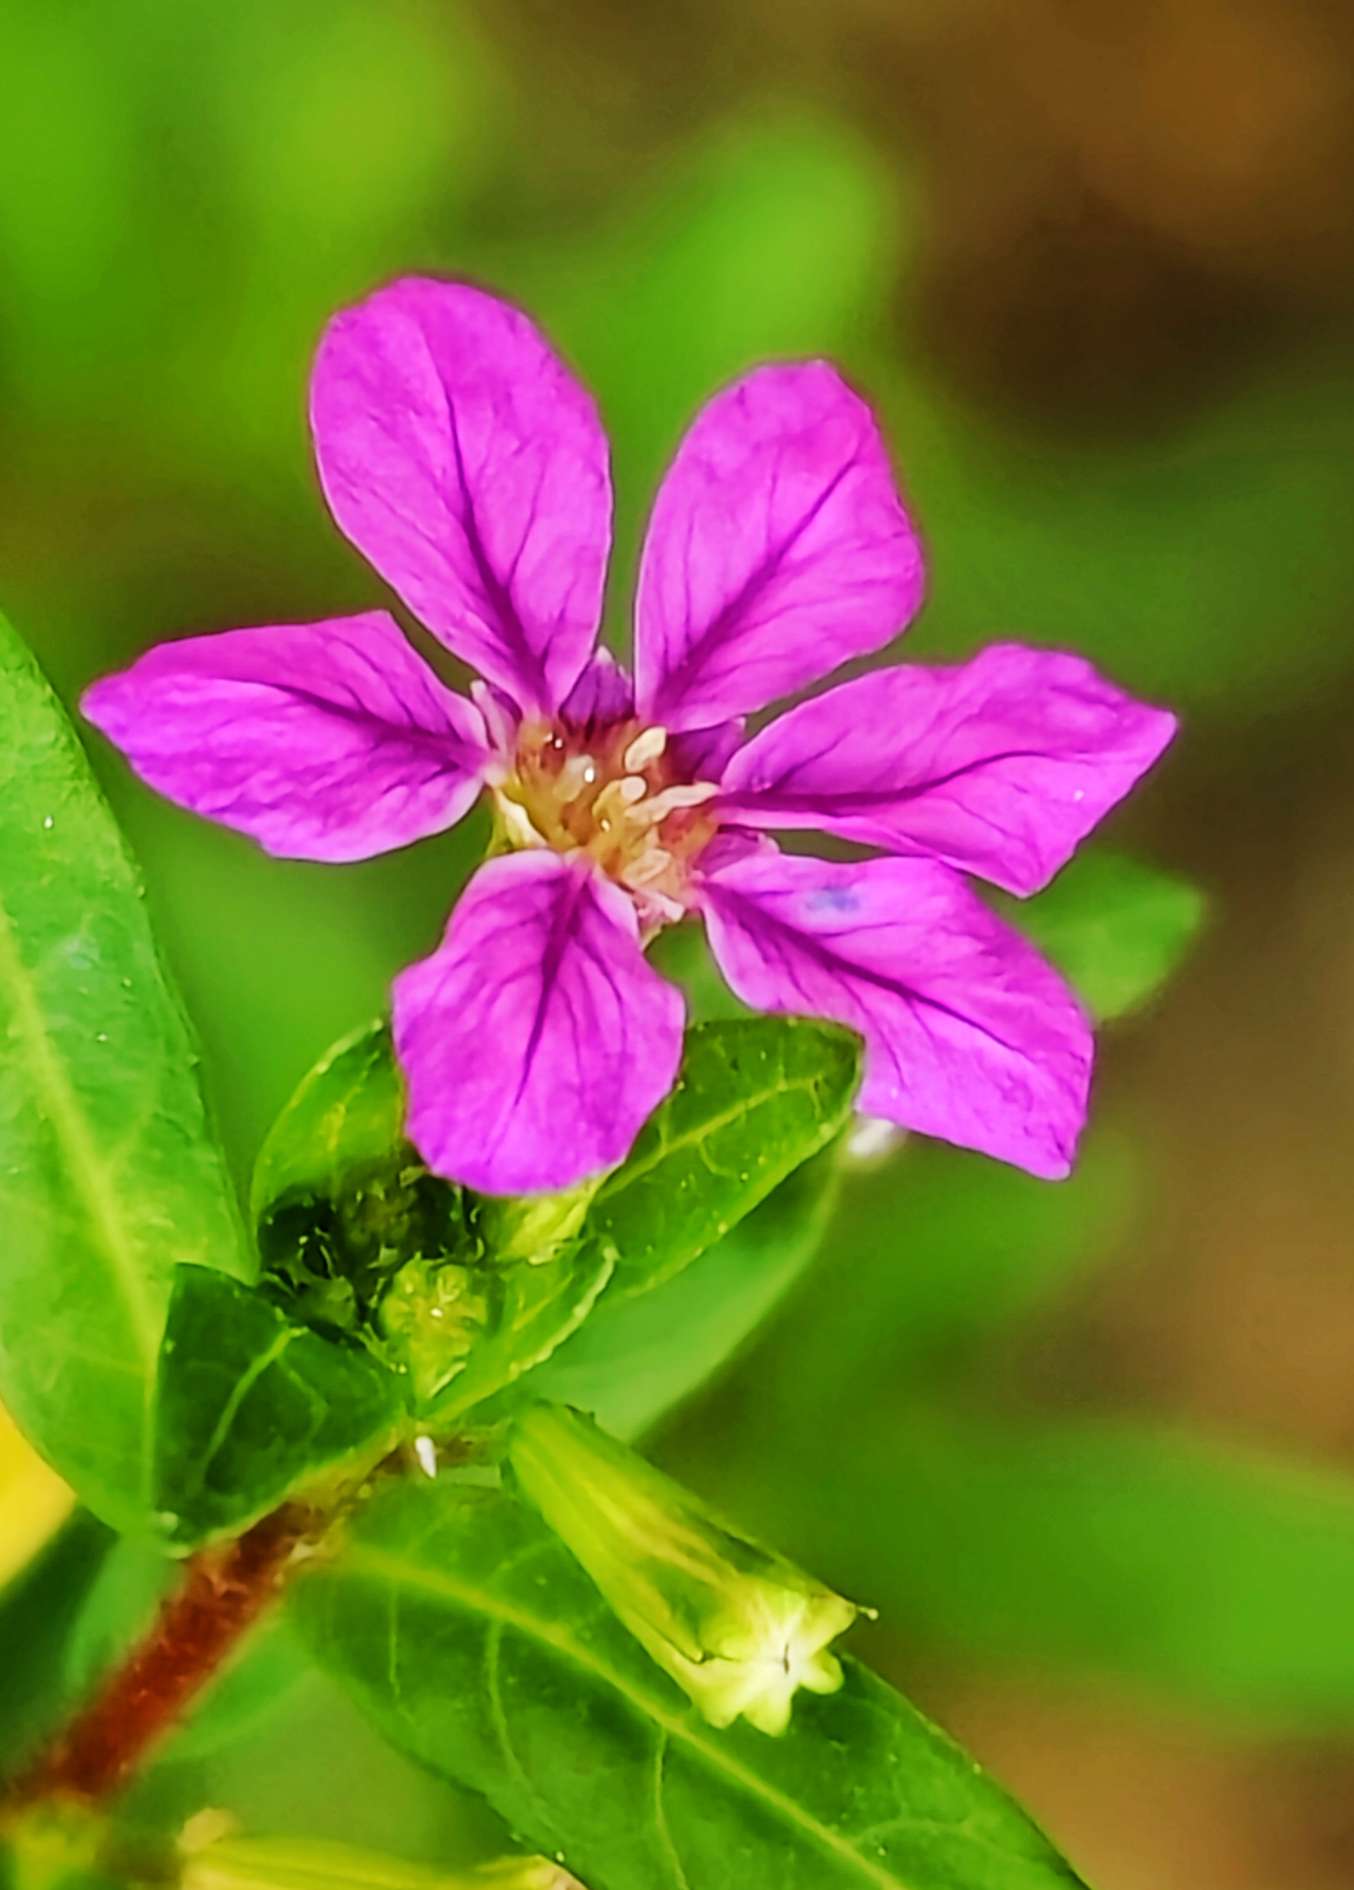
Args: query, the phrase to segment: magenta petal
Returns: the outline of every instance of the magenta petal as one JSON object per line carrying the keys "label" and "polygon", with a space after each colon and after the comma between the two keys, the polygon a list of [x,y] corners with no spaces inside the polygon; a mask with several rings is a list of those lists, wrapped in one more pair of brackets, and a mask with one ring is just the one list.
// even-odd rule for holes
{"label": "magenta petal", "polygon": [[920,544],[897,496],[888,459],[871,411],[825,362],[761,368],[710,402],[692,425],[658,494],[642,556],[636,614],[636,688],[642,717],[680,730],[708,726],[758,708],[830,672],[843,661],[881,647],[906,626],[922,600],[923,576]]}
{"label": "magenta petal", "polygon": [[669,752],[680,779],[719,782],[731,758],[744,742],[745,718],[737,717],[711,727],[687,730],[675,734],[669,746]]}
{"label": "magenta petal", "polygon": [[604,730],[633,714],[633,691],[628,673],[608,649],[599,647],[590,658],[560,709],[560,720],[572,731],[585,736]]}
{"label": "magenta petal", "polygon": [[628,898],[581,861],[545,851],[527,851],[492,860],[478,871],[457,906],[439,950],[400,975],[394,986],[394,1042],[409,1090],[409,1136],[437,1173],[493,1195],[561,1189],[622,1161],[642,1123],[673,1084],[680,1056],[684,1008],[681,994],[649,967],[640,950],[635,914]]}
{"label": "magenta petal", "polygon": [[249,835],[275,855],[331,862],[365,859],[445,829],[461,818],[477,796],[487,755],[482,721],[472,706],[444,687],[384,612],[306,625],[247,629],[165,643],[151,650],[126,671],[93,684],[82,699],[83,714],[123,751],[141,778],[178,804]]}
{"label": "magenta petal", "polygon": [[611,498],[607,446],[594,405],[525,315],[468,286],[412,278],[397,282],[331,321],[318,352],[311,387],[312,427],[321,480],[336,522],[410,608],[448,648],[502,688],[528,713],[553,711],[577,678],[596,638],[610,534]]}
{"label": "magenta petal", "polygon": [[821,828],[862,844],[905,852],[925,852],[1021,895],[1036,891],[1062,867],[1080,841],[1129,790],[1169,743],[1176,726],[1171,714],[1133,701],[1077,656],[997,644],[960,668],[893,668],[846,684],[779,717],[736,755],[725,774],[724,817],[764,828]]}
{"label": "magenta petal", "polygon": [[1043,1177],[1067,1175],[1085,1115],[1093,1042],[1080,1006],[1057,974],[948,868],[924,859],[873,860],[860,864],[834,864],[764,851],[722,864],[706,881],[702,900],[715,956],[736,995],[757,1009],[830,1017],[859,1031],[867,1046],[861,1110],[1004,1160]]}

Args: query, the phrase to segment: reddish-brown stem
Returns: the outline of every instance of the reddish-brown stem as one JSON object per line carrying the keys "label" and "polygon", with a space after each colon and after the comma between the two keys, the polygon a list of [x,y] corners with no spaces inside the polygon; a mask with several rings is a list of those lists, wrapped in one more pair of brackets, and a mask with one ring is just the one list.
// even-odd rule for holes
{"label": "reddish-brown stem", "polygon": [[238,1643],[279,1595],[303,1545],[313,1539],[317,1517],[301,1508],[284,1506],[227,1546],[201,1551],[186,1563],[183,1583],[163,1602],[149,1634],[109,1676],[96,1695],[16,1784],[11,1798],[22,1803],[60,1795],[94,1802],[115,1794],[158,1741],[169,1733],[233,1652]]}

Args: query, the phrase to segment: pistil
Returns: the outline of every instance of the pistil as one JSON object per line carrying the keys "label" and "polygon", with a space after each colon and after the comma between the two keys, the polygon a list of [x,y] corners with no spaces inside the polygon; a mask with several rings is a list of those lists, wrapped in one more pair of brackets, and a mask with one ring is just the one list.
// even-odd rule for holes
{"label": "pistil", "polygon": [[639,727],[632,721],[588,733],[587,746],[558,727],[528,726],[519,731],[514,764],[496,790],[503,837],[512,848],[548,846],[560,852],[585,851],[607,875],[633,895],[644,932],[650,933],[680,917],[685,909],[685,869],[715,831],[714,819],[696,812],[718,792],[714,783],[673,779],[667,732],[662,726]]}

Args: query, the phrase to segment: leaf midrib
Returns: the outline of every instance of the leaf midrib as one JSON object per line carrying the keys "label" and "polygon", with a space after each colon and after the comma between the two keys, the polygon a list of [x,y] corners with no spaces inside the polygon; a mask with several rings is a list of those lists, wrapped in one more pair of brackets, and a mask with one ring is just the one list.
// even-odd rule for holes
{"label": "leaf midrib", "polygon": [[597,1205],[599,1209],[610,1202],[676,1152],[698,1144],[745,1115],[782,1096],[802,1090],[813,1092],[825,1078],[825,1073],[818,1076],[783,1078],[754,1094],[747,1096],[677,1136],[666,1139],[649,1157],[622,1169],[614,1184],[598,1195]]}
{"label": "leaf midrib", "polygon": [[[35,1089],[44,1107],[45,1118],[63,1151],[71,1185],[83,1201],[89,1219],[112,1266],[134,1334],[147,1365],[155,1360],[160,1334],[160,1321],[146,1289],[141,1260],[65,1069],[50,1040],[35,983],[20,950],[13,918],[0,894],[0,975],[14,993],[16,1022],[28,1050]],[[146,1395],[149,1400],[151,1375],[147,1373]]]}
{"label": "leaf midrib", "polygon": [[489,1621],[513,1629],[553,1649],[565,1660],[621,1696],[671,1740],[685,1746],[710,1769],[725,1775],[793,1826],[798,1827],[817,1846],[855,1869],[864,1879],[888,1890],[911,1890],[904,1880],[875,1866],[854,1847],[730,1755],[702,1738],[687,1718],[674,1715],[655,1697],[639,1690],[568,1635],[471,1584],[459,1582],[444,1573],[435,1574],[367,1544],[355,1541],[346,1548],[341,1569],[329,1579],[340,1581],[361,1577],[362,1571],[459,1602],[467,1611],[480,1613]]}

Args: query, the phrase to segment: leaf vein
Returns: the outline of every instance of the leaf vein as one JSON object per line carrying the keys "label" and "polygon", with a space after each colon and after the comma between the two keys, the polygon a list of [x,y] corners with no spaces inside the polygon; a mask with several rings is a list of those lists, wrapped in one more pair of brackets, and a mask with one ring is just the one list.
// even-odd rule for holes
{"label": "leaf vein", "polygon": [[682,1746],[707,1767],[758,1800],[785,1824],[796,1828],[822,1851],[852,1867],[863,1879],[889,1890],[900,1890],[902,1880],[861,1855],[854,1845],[704,1736],[694,1721],[633,1684],[569,1635],[469,1583],[459,1582],[446,1573],[422,1569],[368,1544],[353,1543],[336,1580],[360,1580],[364,1570],[372,1577],[403,1584],[447,1599],[500,1625],[548,1646],[565,1661],[612,1690],[668,1736],[673,1746]]}

